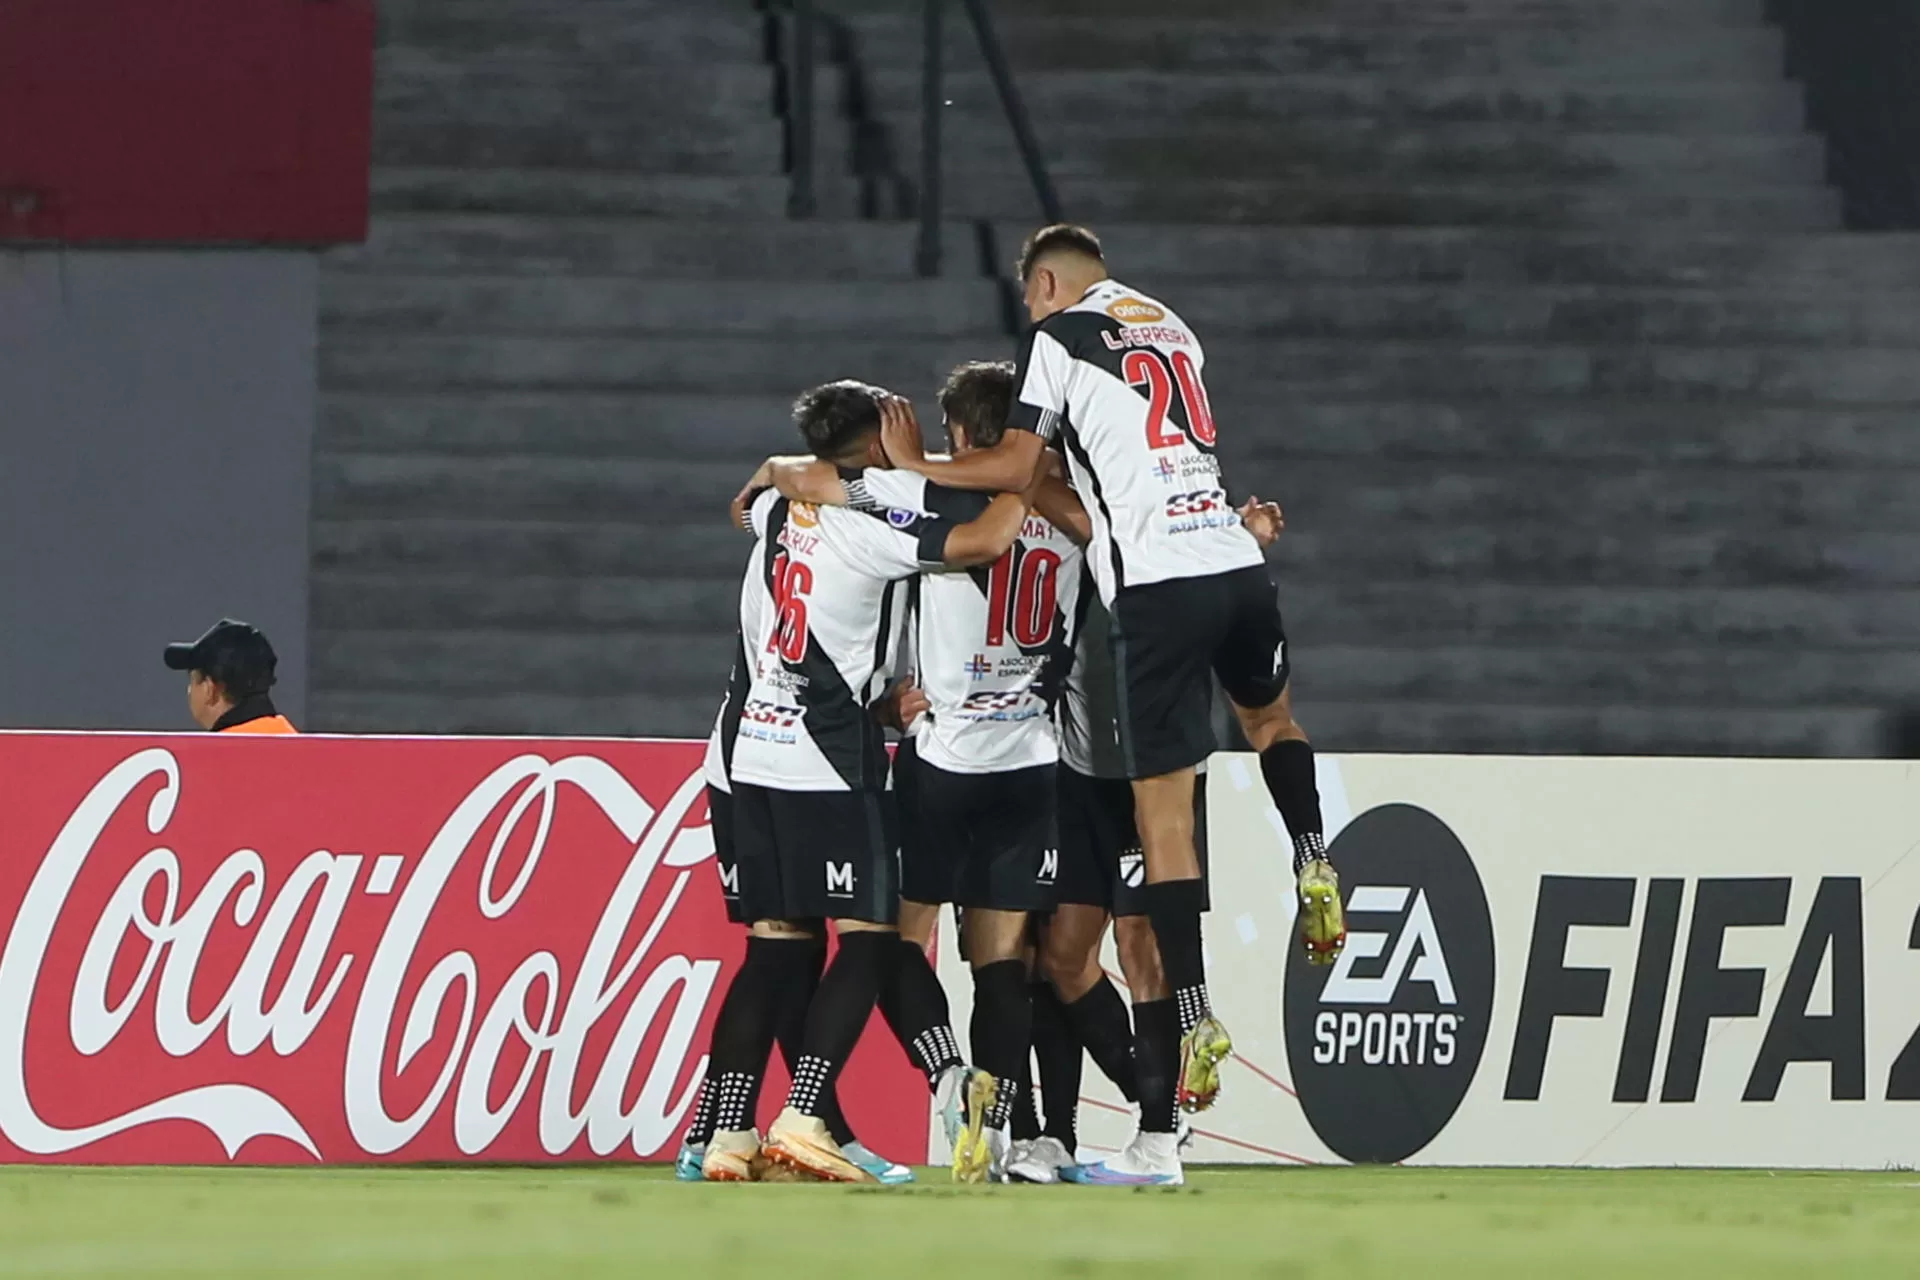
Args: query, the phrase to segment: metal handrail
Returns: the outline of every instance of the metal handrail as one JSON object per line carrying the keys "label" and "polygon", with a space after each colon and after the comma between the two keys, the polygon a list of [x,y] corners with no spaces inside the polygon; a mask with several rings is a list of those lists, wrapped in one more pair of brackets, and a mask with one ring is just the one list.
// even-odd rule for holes
{"label": "metal handrail", "polygon": [[[942,142],[944,35],[943,13],[945,0],[924,0],[920,200],[920,227],[916,257],[919,274],[926,278],[939,274],[941,255],[941,227],[943,215]],[[1063,220],[1062,207],[1024,103],[1007,61],[986,0],[962,0],[1045,221],[1051,224]]]}
{"label": "metal handrail", "polygon": [[[769,11],[790,15],[789,35],[779,52],[786,81],[786,109],[790,176],[789,215],[797,219],[812,218],[818,211],[815,134],[817,36],[820,29],[815,0],[764,0]],[[923,49],[917,267],[922,276],[938,275],[942,253],[941,236],[944,207],[943,154],[944,0],[923,0]],[[961,0],[1030,180],[1041,213],[1048,223],[1062,220],[1062,207],[1025,105],[1006,58],[987,0]]]}

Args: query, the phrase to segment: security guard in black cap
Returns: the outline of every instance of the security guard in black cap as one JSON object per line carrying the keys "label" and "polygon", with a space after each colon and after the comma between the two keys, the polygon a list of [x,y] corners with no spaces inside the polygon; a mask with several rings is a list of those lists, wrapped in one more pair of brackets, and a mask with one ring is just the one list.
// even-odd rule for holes
{"label": "security guard in black cap", "polygon": [[172,643],[165,648],[164,661],[169,669],[189,672],[188,703],[191,716],[201,728],[221,733],[284,735],[298,732],[288,719],[277,712],[267,693],[275,681],[277,658],[267,638],[252,625],[224,618],[193,643]]}

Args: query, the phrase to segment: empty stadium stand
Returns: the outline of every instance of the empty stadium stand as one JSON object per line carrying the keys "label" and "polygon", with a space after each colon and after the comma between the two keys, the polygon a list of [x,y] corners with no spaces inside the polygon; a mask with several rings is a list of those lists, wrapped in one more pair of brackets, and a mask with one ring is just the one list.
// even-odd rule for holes
{"label": "empty stadium stand", "polygon": [[[1209,383],[1237,484],[1284,502],[1291,527],[1275,557],[1294,641],[1302,721],[1331,749],[1861,754],[1875,750],[1882,716],[1920,687],[1920,265],[1914,239],[1844,233],[1822,153],[1758,0],[1186,0],[1022,0],[995,8],[1069,215],[1103,231],[1117,273],[1179,308],[1208,341]],[[802,384],[857,375],[926,399],[949,364],[1012,352],[1011,296],[998,277],[1038,212],[964,23],[950,19],[946,257],[938,279],[914,275],[920,18],[909,0],[823,0],[820,216],[789,220],[780,23],[745,0],[392,0],[383,7],[371,241],[332,255],[325,271],[313,545],[311,721],[330,729],[704,735],[722,683],[745,546],[722,510],[753,460],[792,445],[783,405]]]}

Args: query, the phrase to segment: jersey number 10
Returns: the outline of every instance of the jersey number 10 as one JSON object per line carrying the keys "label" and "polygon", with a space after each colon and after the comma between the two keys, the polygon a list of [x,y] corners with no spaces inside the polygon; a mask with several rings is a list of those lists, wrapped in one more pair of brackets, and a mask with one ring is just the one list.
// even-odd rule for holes
{"label": "jersey number 10", "polygon": [[1175,350],[1169,358],[1152,351],[1134,350],[1123,360],[1123,374],[1130,386],[1146,388],[1149,399],[1147,430],[1149,447],[1155,449],[1174,448],[1184,443],[1183,435],[1166,421],[1176,382],[1184,406],[1191,435],[1195,443],[1210,448],[1216,443],[1217,432],[1199,370],[1187,352]]}
{"label": "jersey number 10", "polygon": [[1017,644],[1029,648],[1045,644],[1053,633],[1057,601],[1057,580],[1062,557],[1043,547],[1022,548],[1019,542],[991,566],[988,585],[988,615],[986,644],[991,647],[1004,644],[1010,626]]}

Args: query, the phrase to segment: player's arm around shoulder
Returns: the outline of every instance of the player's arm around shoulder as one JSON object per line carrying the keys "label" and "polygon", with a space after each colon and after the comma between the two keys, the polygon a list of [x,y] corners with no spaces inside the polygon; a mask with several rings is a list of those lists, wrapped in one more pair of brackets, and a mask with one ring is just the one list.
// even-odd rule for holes
{"label": "player's arm around shoulder", "polygon": [[946,566],[958,568],[990,564],[1007,554],[1019,536],[1028,513],[1032,508],[1047,476],[1042,472],[1031,477],[1023,492],[998,494],[982,514],[953,528],[945,539],[943,559]]}
{"label": "player's arm around shoulder", "polygon": [[1010,429],[993,447],[971,451],[959,456],[944,459],[927,454],[918,423],[909,403],[896,397],[882,406],[882,441],[888,457],[894,466],[955,490],[1022,492],[1029,486],[1042,462],[1046,441],[1032,430]]}
{"label": "player's arm around shoulder", "polygon": [[1058,455],[1050,453],[1035,495],[1034,510],[1078,546],[1084,547],[1092,540],[1091,521],[1086,508],[1078,495],[1059,474]]}

